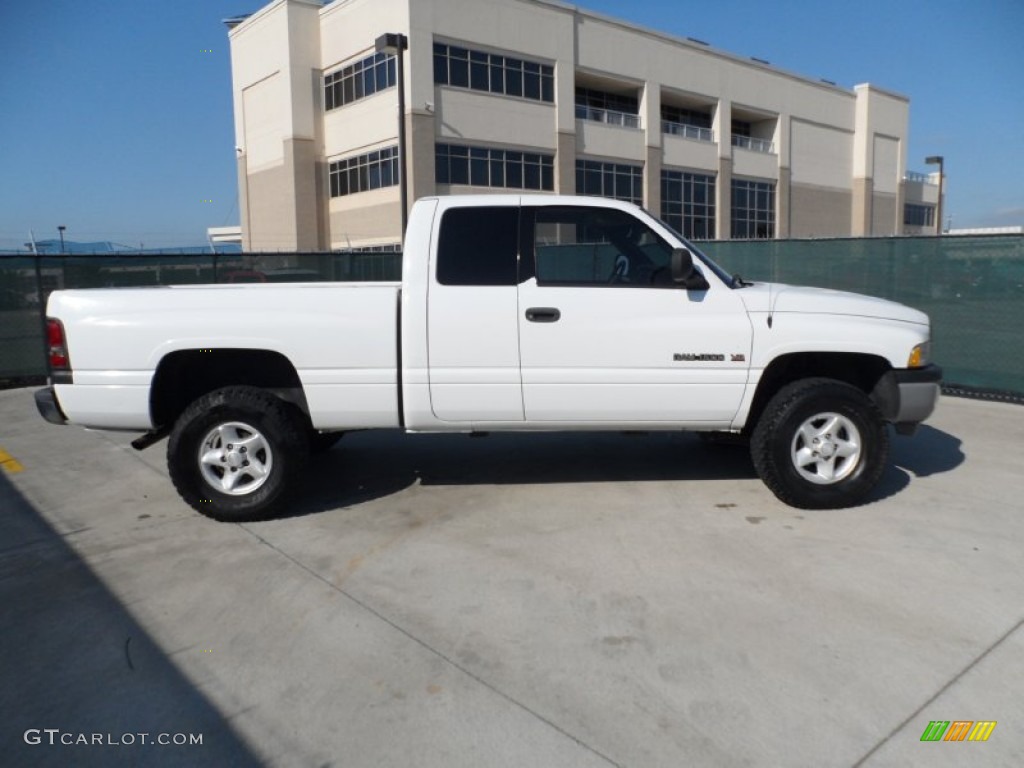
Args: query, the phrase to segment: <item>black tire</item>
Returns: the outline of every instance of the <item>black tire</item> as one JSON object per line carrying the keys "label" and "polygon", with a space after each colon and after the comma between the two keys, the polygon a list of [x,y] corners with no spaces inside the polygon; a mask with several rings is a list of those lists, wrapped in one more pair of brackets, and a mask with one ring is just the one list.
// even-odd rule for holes
{"label": "black tire", "polygon": [[225,522],[243,522],[264,519],[279,511],[296,484],[297,475],[306,461],[308,445],[302,422],[294,408],[270,393],[257,388],[234,386],[210,392],[190,404],[177,420],[168,442],[167,461],[171,479],[180,496],[191,506],[208,517]]}
{"label": "black tire", "polygon": [[334,432],[323,432],[313,429],[308,432],[307,435],[309,450],[310,454],[319,454],[327,452],[346,434],[342,431]]}
{"label": "black tire", "polygon": [[833,509],[859,505],[877,484],[888,462],[889,450],[889,432],[877,408],[862,391],[843,382],[824,378],[799,380],[784,387],[768,403],[752,435],[751,453],[755,469],[768,488],[782,501],[791,506],[808,509]]}

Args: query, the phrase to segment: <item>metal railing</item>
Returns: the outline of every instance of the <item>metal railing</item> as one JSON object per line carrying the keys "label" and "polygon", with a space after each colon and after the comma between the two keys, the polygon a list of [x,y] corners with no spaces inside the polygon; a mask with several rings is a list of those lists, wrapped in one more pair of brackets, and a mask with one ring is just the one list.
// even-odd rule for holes
{"label": "metal railing", "polygon": [[907,171],[904,176],[904,181],[918,183],[933,186],[938,186],[938,182],[931,175],[922,173]]}
{"label": "metal railing", "polygon": [[616,110],[597,108],[576,104],[575,115],[577,119],[603,123],[610,125],[620,126],[635,129],[640,128],[640,119],[638,115],[621,112]]}
{"label": "metal railing", "polygon": [[737,147],[751,151],[768,154],[774,154],[774,146],[773,142],[769,140],[732,134],[732,146]]}
{"label": "metal railing", "polygon": [[662,120],[662,132],[666,134],[681,136],[688,139],[704,142],[714,143],[714,134],[712,130],[708,128],[665,120]]}

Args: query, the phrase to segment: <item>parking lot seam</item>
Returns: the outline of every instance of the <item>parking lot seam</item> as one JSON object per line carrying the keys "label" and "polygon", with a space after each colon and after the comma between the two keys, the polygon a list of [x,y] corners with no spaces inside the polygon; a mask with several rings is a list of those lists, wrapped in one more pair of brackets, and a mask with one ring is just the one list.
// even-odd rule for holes
{"label": "parking lot seam", "polygon": [[945,684],[934,694],[899,724],[868,752],[853,764],[851,768],[859,768],[897,734],[905,728],[927,708],[931,705],[986,658],[1024,625],[1024,619],[1021,619]]}
{"label": "parking lot seam", "polygon": [[324,577],[296,558],[267,540],[245,524],[239,524],[240,527],[259,541],[291,562],[334,591],[340,594],[453,668],[457,670],[507,702],[541,722],[615,768],[624,768],[623,766],[552,721],[461,665],[453,659],[416,636],[374,608]]}

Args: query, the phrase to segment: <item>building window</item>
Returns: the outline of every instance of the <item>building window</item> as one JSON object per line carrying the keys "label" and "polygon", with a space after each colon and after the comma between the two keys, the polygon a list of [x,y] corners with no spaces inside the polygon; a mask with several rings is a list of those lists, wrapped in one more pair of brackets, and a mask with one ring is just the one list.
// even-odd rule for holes
{"label": "building window", "polygon": [[381,244],[380,245],[366,246],[349,247],[342,249],[334,249],[339,252],[358,254],[371,253],[402,253],[402,245],[399,243]]}
{"label": "building window", "polygon": [[700,141],[713,142],[712,119],[709,113],[686,108],[667,105],[661,105],[662,132]]}
{"label": "building window", "polygon": [[553,66],[507,56],[472,50],[458,46],[434,43],[434,82],[437,84],[524,98],[550,103],[554,102],[554,70]]}
{"label": "building window", "polygon": [[630,165],[578,159],[576,163],[576,194],[606,197],[626,201],[641,206],[643,198],[643,171],[641,166]]}
{"label": "building window", "polygon": [[553,156],[539,153],[443,144],[436,144],[435,183],[545,191],[554,191]]}
{"label": "building window", "polygon": [[750,122],[741,120],[733,119],[731,122],[731,132],[733,136],[751,137],[752,126]]}
{"label": "building window", "polygon": [[775,183],[733,179],[731,191],[731,237],[737,239],[770,239],[775,237]]}
{"label": "building window", "polygon": [[383,53],[377,53],[325,76],[325,109],[329,111],[393,86],[397,83],[395,55]]}
{"label": "building window", "polygon": [[716,180],[713,176],[682,172],[663,170],[661,177],[661,218],[671,227],[688,239],[715,239],[715,209]]}
{"label": "building window", "polygon": [[583,87],[577,87],[575,91],[575,115],[577,119],[601,122],[633,128],[640,128],[639,109],[639,101],[637,97],[610,93]]}
{"label": "building window", "polygon": [[711,115],[706,112],[699,111],[687,108],[679,107],[668,105],[662,105],[661,110],[662,120],[684,125],[710,129],[712,125]]}
{"label": "building window", "polygon": [[388,147],[380,150],[329,163],[330,197],[340,197],[384,187],[394,186],[399,183],[398,147]]}
{"label": "building window", "polygon": [[773,140],[752,136],[753,124],[747,121],[732,119],[732,146],[760,153],[771,154],[775,153]]}
{"label": "building window", "polygon": [[908,226],[927,227],[934,227],[934,220],[935,208],[931,206],[906,203],[904,211],[904,224]]}

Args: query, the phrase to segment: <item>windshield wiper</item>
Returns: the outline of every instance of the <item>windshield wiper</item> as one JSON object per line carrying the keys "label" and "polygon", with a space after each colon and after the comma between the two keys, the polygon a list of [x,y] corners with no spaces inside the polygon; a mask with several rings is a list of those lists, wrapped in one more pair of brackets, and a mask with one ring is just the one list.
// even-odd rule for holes
{"label": "windshield wiper", "polygon": [[734,273],[732,276],[732,288],[739,288],[748,287],[754,285],[754,282],[745,281],[739,273]]}

